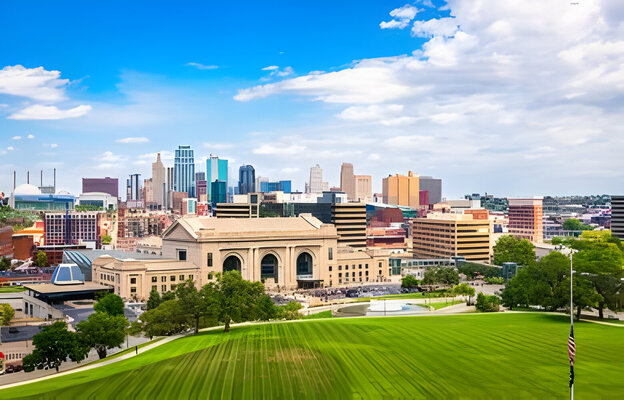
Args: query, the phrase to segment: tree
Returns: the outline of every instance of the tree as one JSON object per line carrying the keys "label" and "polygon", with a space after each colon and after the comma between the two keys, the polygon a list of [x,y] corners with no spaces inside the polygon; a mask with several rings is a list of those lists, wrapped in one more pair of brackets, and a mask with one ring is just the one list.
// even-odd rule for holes
{"label": "tree", "polygon": [[178,285],[176,289],[176,294],[178,301],[183,313],[185,314],[194,321],[195,333],[198,333],[199,329],[200,318],[208,314],[208,309],[206,301],[198,291],[193,280],[189,279],[183,283]]}
{"label": "tree", "polygon": [[440,284],[445,285],[455,285],[459,283],[459,276],[458,271],[451,267],[440,267],[430,269],[425,272],[424,277],[422,283],[428,285]]}
{"label": "tree", "polygon": [[498,297],[494,295],[485,295],[481,292],[477,295],[476,310],[483,312],[495,312],[499,310],[500,301]]}
{"label": "tree", "polygon": [[156,289],[152,289],[146,306],[147,306],[147,310],[151,310],[154,309],[160,305],[162,301],[161,297],[159,293]]}
{"label": "tree", "polygon": [[265,294],[260,297],[257,306],[257,318],[262,321],[266,321],[277,318],[278,313],[277,307],[269,295]]}
{"label": "tree", "polygon": [[127,319],[121,315],[113,315],[101,311],[97,311],[90,315],[87,320],[79,322],[77,326],[77,331],[79,335],[79,339],[82,344],[95,349],[100,359],[106,358],[107,353],[107,349],[118,347],[124,342],[125,334],[125,329],[128,325]]}
{"label": "tree", "polygon": [[112,237],[109,235],[103,235],[101,239],[102,244],[108,245],[109,244],[112,242]]}
{"label": "tree", "polygon": [[452,292],[455,295],[464,295],[468,297],[467,302],[470,303],[470,298],[475,295],[475,288],[465,283],[464,283],[454,286]]}
{"label": "tree", "polygon": [[145,332],[147,336],[151,338],[155,336],[168,336],[182,332],[189,327],[188,319],[178,301],[174,299],[162,302],[159,306],[142,314],[140,318],[141,330]]}
{"label": "tree", "polygon": [[43,268],[48,266],[48,258],[46,253],[40,250],[37,254],[36,257],[36,265]]}
{"label": "tree", "polygon": [[419,281],[412,275],[407,274],[409,275],[407,275],[401,279],[401,287],[409,289],[418,287],[419,283]]}
{"label": "tree", "polygon": [[491,284],[499,284],[499,285],[504,283],[504,279],[501,277],[493,277],[489,278],[486,278],[484,279],[486,283]]}
{"label": "tree", "polygon": [[175,292],[173,292],[169,291],[171,292],[166,292],[162,294],[161,301],[162,302],[163,302],[176,299],[175,298]]}
{"label": "tree", "polygon": [[279,318],[283,318],[288,320],[292,320],[301,318],[302,316],[298,311],[304,307],[301,304],[295,301],[291,301],[287,304],[279,307],[278,316]]}
{"label": "tree", "polygon": [[23,358],[23,364],[25,372],[32,372],[35,368],[42,369],[45,367],[54,368],[58,372],[59,366],[69,358],[73,361],[79,362],[83,360],[88,352],[84,347],[80,346],[76,334],[67,330],[66,322],[58,321],[43,328],[42,331],[33,336],[32,344],[35,347],[32,353]]}
{"label": "tree", "polygon": [[593,285],[595,290],[601,297],[598,303],[599,318],[603,318],[604,314],[604,308],[608,308],[614,311],[618,311],[618,295],[622,287],[622,283],[621,279],[624,275],[622,267],[624,258],[622,252],[616,244],[607,242],[584,240],[579,240],[578,246],[581,250],[573,256],[574,266],[577,272],[584,274]]}
{"label": "tree", "polygon": [[594,228],[587,224],[582,223],[581,221],[575,218],[572,218],[565,220],[562,225],[563,229],[566,230],[577,231],[594,230],[592,229]]}
{"label": "tree", "polygon": [[210,282],[201,289],[202,296],[206,299],[209,314],[217,321],[225,324],[224,331],[229,332],[231,322],[240,322],[255,319],[256,306],[255,306],[264,292],[264,288],[261,282],[251,282],[243,279],[239,271],[229,271],[218,277],[217,282]]}
{"label": "tree", "polygon": [[8,270],[11,266],[11,260],[5,257],[0,257],[0,271],[4,271]]}
{"label": "tree", "polygon": [[468,278],[473,279],[478,275],[480,275],[486,278],[498,277],[502,277],[502,269],[498,267],[468,262],[466,262],[457,266],[458,271],[463,274],[467,276]]}
{"label": "tree", "polygon": [[514,262],[520,265],[527,266],[534,263],[536,257],[533,244],[526,239],[520,239],[510,235],[505,235],[498,239],[493,248],[494,256],[494,264],[501,265],[506,262]]}
{"label": "tree", "polygon": [[0,304],[0,326],[5,326],[9,325],[15,314],[15,310],[9,304],[3,303],[4,304]]}
{"label": "tree", "polygon": [[115,316],[124,316],[124,303],[120,296],[113,293],[109,293],[99,299],[94,306],[94,310],[97,312],[103,312]]}
{"label": "tree", "polygon": [[562,245],[563,243],[563,238],[559,237],[553,237],[551,240],[551,244],[554,245]]}

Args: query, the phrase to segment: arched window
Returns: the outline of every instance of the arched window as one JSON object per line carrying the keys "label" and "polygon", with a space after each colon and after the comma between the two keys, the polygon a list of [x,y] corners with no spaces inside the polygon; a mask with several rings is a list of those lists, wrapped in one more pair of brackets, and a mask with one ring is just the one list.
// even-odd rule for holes
{"label": "arched window", "polygon": [[235,256],[231,255],[224,260],[223,267],[223,272],[231,271],[236,270],[240,272],[241,270],[241,263],[239,258]]}
{"label": "arched window", "polygon": [[272,254],[267,254],[262,258],[261,263],[261,279],[269,278],[273,278],[277,283],[277,272],[278,262],[276,257]]}
{"label": "arched window", "polygon": [[313,267],[312,269],[313,264],[312,257],[309,253],[305,252],[299,255],[297,259],[297,275],[313,275]]}

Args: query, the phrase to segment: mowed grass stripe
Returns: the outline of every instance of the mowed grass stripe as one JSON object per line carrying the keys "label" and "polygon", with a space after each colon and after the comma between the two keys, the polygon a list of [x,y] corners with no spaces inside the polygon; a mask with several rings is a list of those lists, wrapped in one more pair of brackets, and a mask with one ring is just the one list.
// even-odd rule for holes
{"label": "mowed grass stripe", "polygon": [[[569,321],[564,317],[539,314],[501,314],[497,315],[476,315],[308,320],[303,322],[254,325],[233,328],[230,333],[208,332],[170,342],[136,357],[92,370],[0,391],[0,398],[113,398],[154,399],[200,398],[315,399],[356,398],[566,398],[568,394],[567,338]],[[577,340],[576,393],[578,398],[624,398],[624,389],[621,378],[624,374],[624,332],[615,327],[580,322],[575,329]]]}

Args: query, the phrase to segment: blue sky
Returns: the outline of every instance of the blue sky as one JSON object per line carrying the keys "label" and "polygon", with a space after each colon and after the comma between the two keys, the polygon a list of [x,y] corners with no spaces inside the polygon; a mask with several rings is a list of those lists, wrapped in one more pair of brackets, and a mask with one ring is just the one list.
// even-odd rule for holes
{"label": "blue sky", "polygon": [[23,182],[26,169],[38,177],[40,169],[58,169],[59,186],[78,194],[82,176],[126,176],[137,171],[148,177],[155,152],[162,151],[167,161],[177,144],[192,144],[198,159],[211,153],[231,159],[234,169],[243,163],[255,165],[258,175],[281,179],[293,178],[294,187],[302,189],[311,165],[320,164],[330,185],[338,185],[340,162],[353,162],[356,173],[374,175],[374,191],[380,191],[382,176],[413,171],[442,178],[446,197],[482,191],[509,196],[566,193],[608,193],[620,191],[624,166],[619,156],[624,148],[618,128],[624,125],[618,109],[623,60],[622,7],[613,1],[587,1],[574,8],[562,1],[476,2],[452,0],[447,3],[422,1],[212,2],[68,2],[2,2],[0,12],[0,190],[10,193],[14,168]]}

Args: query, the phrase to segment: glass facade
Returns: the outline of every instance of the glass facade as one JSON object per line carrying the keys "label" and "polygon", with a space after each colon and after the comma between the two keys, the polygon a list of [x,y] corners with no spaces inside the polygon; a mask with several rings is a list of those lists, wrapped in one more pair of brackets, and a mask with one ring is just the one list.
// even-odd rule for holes
{"label": "glass facade", "polygon": [[195,190],[195,171],[194,150],[189,146],[180,146],[175,150],[174,169],[174,190],[180,192],[187,192],[189,197],[196,197]]}
{"label": "glass facade", "polygon": [[239,168],[239,194],[243,194],[252,193],[256,191],[255,184],[255,169],[250,165],[244,165]]}
{"label": "glass facade", "polygon": [[38,211],[65,211],[66,209],[73,210],[75,203],[75,197],[70,195],[15,195],[15,209]]}

